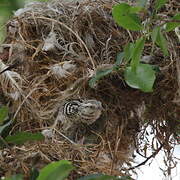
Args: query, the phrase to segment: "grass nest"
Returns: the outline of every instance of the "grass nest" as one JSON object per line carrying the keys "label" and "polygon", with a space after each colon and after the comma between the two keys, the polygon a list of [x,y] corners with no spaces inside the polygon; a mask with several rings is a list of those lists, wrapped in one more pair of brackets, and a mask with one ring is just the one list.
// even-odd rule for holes
{"label": "grass nest", "polygon": [[[158,47],[156,48],[152,64],[158,65],[162,71],[157,75],[153,93],[144,93],[138,90],[128,87],[123,79],[122,72],[115,72],[101,79],[97,84],[95,88],[90,88],[88,83],[92,76],[99,69],[103,69],[114,63],[118,52],[120,52],[127,43],[140,37],[140,33],[127,31],[117,26],[112,19],[111,10],[116,1],[83,1],[79,3],[55,0],[47,3],[40,3],[40,2],[28,4],[25,8],[16,11],[14,16],[7,24],[7,35],[5,40],[1,47],[3,47],[0,55],[1,61],[1,70],[13,64],[13,70],[2,73],[0,77],[1,87],[0,86],[2,103],[8,104],[10,111],[10,118],[16,120],[8,134],[13,134],[20,131],[35,132],[41,131],[52,125],[55,119],[57,109],[59,105],[63,100],[71,98],[77,98],[96,99],[102,102],[104,109],[103,114],[99,120],[88,129],[88,138],[93,134],[92,140],[85,143],[84,142],[73,143],[63,136],[57,127],[55,135],[52,138],[39,142],[26,143],[20,146],[8,146],[4,149],[1,149],[0,170],[0,175],[3,176],[19,172],[24,173],[28,178],[31,167],[40,168],[53,161],[64,159],[72,161],[77,168],[69,178],[74,179],[85,174],[98,173],[117,175],[129,175],[134,168],[132,167],[133,155],[135,150],[140,154],[147,158],[146,153],[147,148],[151,148],[155,153],[153,157],[162,149],[167,153],[167,162],[173,161],[171,151],[174,147],[176,143],[176,133],[180,129],[178,120],[179,112],[180,94],[179,89],[180,85],[179,50],[179,45],[177,37],[172,32],[167,34],[170,56],[164,57]],[[170,16],[178,10],[176,1],[170,0],[163,11],[165,16]],[[153,140],[152,145],[148,140],[148,127],[152,127]],[[144,55],[149,55],[152,44],[146,43],[145,48]]]}

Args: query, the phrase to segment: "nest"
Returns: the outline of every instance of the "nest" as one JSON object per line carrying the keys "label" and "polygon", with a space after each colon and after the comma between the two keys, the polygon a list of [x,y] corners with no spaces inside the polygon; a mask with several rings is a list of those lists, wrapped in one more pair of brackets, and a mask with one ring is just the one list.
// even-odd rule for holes
{"label": "nest", "polygon": [[[112,7],[115,1],[85,1],[78,3],[69,3],[56,0],[49,3],[32,3],[21,9],[16,12],[14,18],[7,23],[7,36],[5,41],[2,45],[4,48],[1,54],[1,61],[2,71],[8,65],[15,64],[14,69],[10,71],[4,72],[1,76],[1,91],[5,101],[9,103],[11,117],[17,120],[10,133],[12,134],[18,131],[40,132],[53,124],[59,104],[64,100],[74,98],[96,99],[102,102],[104,109],[103,115],[98,122],[90,127],[89,133],[94,135],[95,140],[81,144],[75,144],[65,138],[56,129],[56,135],[51,139],[47,139],[43,142],[27,143],[22,146],[15,146],[11,148],[10,157],[11,163],[7,163],[8,159],[7,157],[1,160],[1,174],[2,176],[8,173],[23,172],[28,176],[30,172],[31,167],[41,168],[48,163],[57,160],[66,159],[72,161],[77,168],[77,171],[72,173],[70,179],[87,174],[100,172],[106,174],[119,175],[131,173],[125,164],[131,166],[134,150],[145,152],[147,146],[156,151],[157,149],[144,138],[149,125],[153,127],[154,143],[162,145],[165,150],[170,151],[173,147],[175,140],[172,135],[177,131],[178,127],[179,86],[177,76],[179,72],[178,57],[178,47],[177,38],[173,34],[169,33],[168,39],[171,56],[165,58],[157,47],[152,64],[156,64],[161,68],[161,72],[158,76],[155,85],[153,93],[149,94],[128,87],[123,80],[122,72],[114,72],[100,80],[97,84],[95,88],[90,88],[88,82],[98,69],[102,69],[114,64],[117,54],[122,51],[123,47],[132,40],[136,40],[140,35],[139,33],[129,32],[117,26],[112,19],[111,12]],[[149,48],[152,44],[146,44],[144,55],[150,55]],[[166,8],[172,5],[173,1],[170,1]],[[10,152],[7,148],[5,152]]]}

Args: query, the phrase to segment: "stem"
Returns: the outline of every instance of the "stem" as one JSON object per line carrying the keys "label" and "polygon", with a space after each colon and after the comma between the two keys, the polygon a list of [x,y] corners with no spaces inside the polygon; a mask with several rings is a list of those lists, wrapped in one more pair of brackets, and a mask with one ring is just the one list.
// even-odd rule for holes
{"label": "stem", "polygon": [[164,145],[165,144],[161,144],[161,146],[153,153],[148,157],[147,156],[146,160],[139,164],[128,169],[128,170],[132,170],[146,164],[148,160],[149,161],[152,157],[153,158],[157,155]]}
{"label": "stem", "polygon": [[10,147],[7,142],[6,142],[2,136],[0,136],[0,139],[7,148],[11,148]]}

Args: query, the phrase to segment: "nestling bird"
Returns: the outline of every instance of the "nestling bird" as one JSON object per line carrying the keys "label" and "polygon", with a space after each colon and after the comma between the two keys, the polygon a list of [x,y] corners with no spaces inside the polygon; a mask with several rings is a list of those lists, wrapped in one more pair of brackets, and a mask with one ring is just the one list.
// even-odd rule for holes
{"label": "nestling bird", "polygon": [[55,121],[54,126],[60,121],[62,124],[62,130],[66,136],[72,136],[74,132],[77,128],[77,127],[82,125],[80,124],[89,125],[95,122],[100,116],[102,112],[102,104],[100,101],[94,100],[75,99],[73,100],[67,100],[60,108],[57,117]]}

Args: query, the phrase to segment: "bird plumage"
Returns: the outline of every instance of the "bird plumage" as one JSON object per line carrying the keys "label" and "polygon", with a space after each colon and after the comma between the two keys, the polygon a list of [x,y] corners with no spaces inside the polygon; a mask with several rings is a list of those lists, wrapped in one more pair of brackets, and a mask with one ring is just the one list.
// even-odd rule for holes
{"label": "bird plumage", "polygon": [[87,125],[89,125],[96,121],[100,116],[102,112],[102,105],[100,101],[95,100],[91,99],[92,100],[78,99],[74,99],[70,100],[67,100],[67,101],[63,103],[62,107],[60,108],[56,119],[55,124],[60,121],[62,124],[62,130],[65,134],[72,135],[74,130],[76,130],[76,128],[82,124]]}

